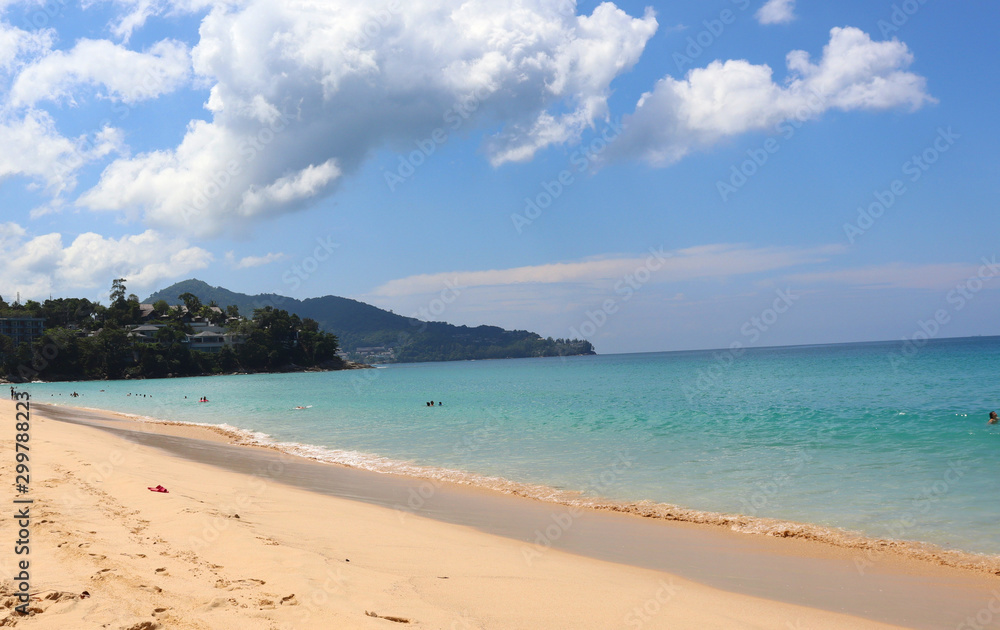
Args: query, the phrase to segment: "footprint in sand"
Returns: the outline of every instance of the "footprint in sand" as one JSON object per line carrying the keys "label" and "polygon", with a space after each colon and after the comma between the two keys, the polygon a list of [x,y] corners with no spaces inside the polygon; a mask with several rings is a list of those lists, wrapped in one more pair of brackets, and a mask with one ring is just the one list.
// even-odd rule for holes
{"label": "footprint in sand", "polygon": [[373,617],[390,621],[397,623],[408,624],[412,622],[409,619],[400,617],[383,615],[378,614],[373,611],[365,611],[365,616]]}
{"label": "footprint in sand", "polygon": [[232,598],[216,597],[202,607],[200,610],[207,612],[213,609],[222,608],[230,606],[237,606],[238,602]]}
{"label": "footprint in sand", "polygon": [[250,578],[252,579],[246,579],[236,580],[228,583],[228,587],[227,590],[238,590],[246,588],[255,588],[264,585],[266,581]]}
{"label": "footprint in sand", "polygon": [[295,597],[295,593],[285,597],[281,599],[281,604],[290,606],[299,605]]}
{"label": "footprint in sand", "polygon": [[166,576],[170,574],[169,573],[166,568],[163,567],[155,569],[155,573],[156,573],[162,576]]}

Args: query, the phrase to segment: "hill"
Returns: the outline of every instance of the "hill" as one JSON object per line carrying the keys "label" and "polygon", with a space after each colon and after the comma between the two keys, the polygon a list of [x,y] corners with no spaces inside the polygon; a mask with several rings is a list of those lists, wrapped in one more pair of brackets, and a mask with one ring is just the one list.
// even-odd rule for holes
{"label": "hill", "polygon": [[213,302],[223,308],[233,304],[238,307],[241,315],[251,318],[254,309],[272,306],[317,321],[323,330],[337,335],[342,350],[355,360],[390,362],[409,362],[578,355],[596,353],[588,341],[545,339],[535,333],[521,330],[511,331],[494,326],[457,326],[442,322],[427,322],[393,313],[359,301],[332,295],[302,300],[274,294],[248,295],[209,285],[197,279],[190,279],[175,284],[155,293],[145,300],[147,304],[162,299],[171,304],[180,304],[179,295],[190,291],[206,304]]}

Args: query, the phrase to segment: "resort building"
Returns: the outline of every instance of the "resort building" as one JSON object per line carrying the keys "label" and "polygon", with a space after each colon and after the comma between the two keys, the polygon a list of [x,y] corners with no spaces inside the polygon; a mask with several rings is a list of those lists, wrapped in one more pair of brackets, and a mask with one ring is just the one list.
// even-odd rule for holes
{"label": "resort building", "polygon": [[14,317],[10,318],[0,318],[0,335],[4,335],[12,339],[15,347],[22,343],[31,343],[42,336],[44,332],[44,324],[45,320],[43,318],[21,317]]}
{"label": "resort building", "polygon": [[210,327],[211,329],[206,329],[191,335],[187,335],[187,342],[191,350],[216,353],[226,346],[233,346],[241,344],[245,342],[241,336],[228,333],[223,329],[216,327]]}
{"label": "resort building", "polygon": [[[201,320],[197,320],[189,323],[193,333],[187,334],[184,341],[191,350],[216,353],[226,346],[237,346],[244,343],[244,338],[240,335],[229,333],[226,329]],[[129,335],[137,340],[149,343],[157,342],[157,333],[165,324],[143,324],[129,329]]]}

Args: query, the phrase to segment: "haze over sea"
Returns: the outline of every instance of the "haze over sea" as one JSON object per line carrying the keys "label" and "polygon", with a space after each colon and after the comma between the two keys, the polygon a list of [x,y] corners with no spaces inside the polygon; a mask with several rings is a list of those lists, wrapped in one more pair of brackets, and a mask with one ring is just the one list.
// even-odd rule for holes
{"label": "haze over sea", "polygon": [[[378,469],[438,475],[443,468],[473,473],[467,480],[491,483],[487,476],[618,500],[668,503],[699,510],[786,519],[861,532],[869,536],[922,541],[971,552],[1000,554],[1000,506],[995,473],[1000,462],[1000,425],[987,425],[988,411],[1000,407],[995,386],[1000,357],[1000,337],[933,340],[920,349],[891,342],[752,349],[737,358],[722,350],[541,359],[393,365],[376,370],[133,381],[35,384],[26,387],[35,401],[108,409],[160,419],[227,425],[262,434],[256,439],[284,443],[284,448],[321,459]],[[444,402],[429,409],[429,400]]]}

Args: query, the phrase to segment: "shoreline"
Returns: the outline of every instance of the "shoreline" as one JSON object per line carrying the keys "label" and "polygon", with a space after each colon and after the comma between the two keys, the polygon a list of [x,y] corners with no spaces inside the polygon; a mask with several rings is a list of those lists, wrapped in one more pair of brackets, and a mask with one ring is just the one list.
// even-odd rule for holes
{"label": "shoreline", "polygon": [[[190,438],[140,432],[125,440],[111,429],[60,422],[31,407],[31,454],[30,577],[17,577],[13,549],[0,557],[5,598],[2,625],[29,628],[109,628],[125,630],[196,629],[386,628],[388,623],[454,630],[470,628],[740,628],[785,627],[885,629],[895,627],[854,616],[722,591],[671,574],[593,559],[551,548],[531,564],[524,561],[517,541],[411,514],[404,519],[394,510],[287,485],[275,469],[253,470],[262,461],[315,468],[319,464],[293,461],[276,453]],[[205,453],[226,454],[251,469],[242,473],[165,452],[171,444]],[[19,580],[27,584],[30,600],[26,617],[14,611]],[[13,457],[0,458],[0,476],[14,477]],[[14,403],[2,401],[0,417],[13,422]],[[12,433],[0,436],[0,448],[14,452]],[[145,487],[159,482],[170,490],[166,493],[149,492]],[[153,447],[134,439],[143,435],[158,443]]]}
{"label": "shoreline", "polygon": [[[576,510],[590,510],[624,514],[660,521],[716,528],[744,535],[808,541],[865,554],[890,551],[912,560],[990,575],[1000,575],[1000,555],[945,549],[930,542],[882,538],[840,528],[778,518],[699,510],[667,503],[648,501],[621,501],[584,495],[578,492],[441,467],[412,464],[376,455],[289,442],[278,442],[265,434],[229,425],[175,421],[102,409],[59,404],[55,406],[113,416],[136,425],[192,427],[197,433],[182,435],[204,439],[219,439],[233,445],[266,449],[326,465],[339,466],[382,474],[396,475],[431,483],[452,483],[563,506]],[[199,430],[214,437],[198,434]]]}
{"label": "shoreline", "polygon": [[[196,424],[128,419],[128,415],[40,405],[38,414],[84,424],[103,423],[102,429],[139,444],[151,445],[187,459],[247,473],[268,463],[278,462],[288,474],[274,480],[309,490],[391,509],[401,521],[425,517],[519,540],[518,549],[525,561],[555,549],[625,565],[662,571],[729,591],[917,627],[939,627],[942,617],[932,615],[981,608],[1000,583],[981,566],[960,566],[935,556],[919,557],[891,545],[875,545],[861,549],[807,536],[751,536],[714,523],[656,518],[606,507],[587,507],[533,500],[512,492],[503,494],[465,484],[441,480],[434,482],[396,474],[377,473],[302,459],[269,446],[228,444],[234,436],[219,429]],[[620,549],[609,548],[608,537],[614,540],[637,541]],[[914,610],[913,601],[924,602],[926,609]],[[963,618],[950,615],[947,622],[956,625]],[[539,541],[537,534],[546,532],[552,535]]]}
{"label": "shoreline", "polygon": [[286,366],[287,369],[271,371],[248,372],[244,371],[178,375],[170,374],[163,376],[139,376],[135,377],[127,376],[122,379],[82,379],[75,377],[58,380],[11,380],[7,378],[0,378],[0,386],[18,386],[57,383],[87,383],[129,381],[138,382],[149,380],[158,380],[192,378],[204,378],[220,376],[236,376],[270,374],[287,374],[333,372],[362,369],[374,369],[375,365],[343,360],[341,367],[330,367],[321,365],[306,367],[294,365]]}

